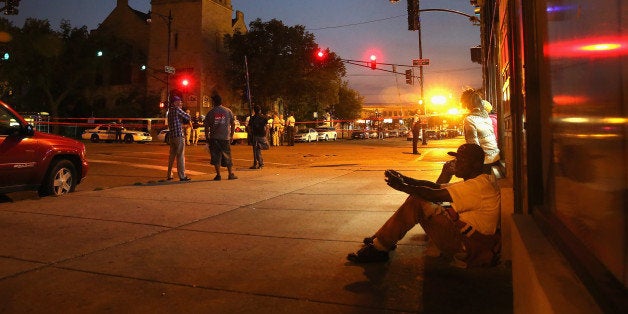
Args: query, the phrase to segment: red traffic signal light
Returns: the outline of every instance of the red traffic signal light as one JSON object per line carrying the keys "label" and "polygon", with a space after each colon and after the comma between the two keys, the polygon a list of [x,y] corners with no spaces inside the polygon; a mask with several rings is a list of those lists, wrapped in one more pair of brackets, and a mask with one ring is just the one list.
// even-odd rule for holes
{"label": "red traffic signal light", "polygon": [[182,90],[183,91],[188,91],[191,87],[193,85],[193,81],[192,78],[186,75],[184,76],[180,76],[177,80],[177,82],[178,88]]}
{"label": "red traffic signal light", "polygon": [[370,60],[370,68],[374,70],[376,69],[377,65],[376,61],[377,57],[375,55],[371,55],[370,58],[371,62]]}
{"label": "red traffic signal light", "polygon": [[315,56],[317,60],[321,61],[325,59],[326,59],[327,55],[326,51],[324,49],[320,48],[315,52]]}

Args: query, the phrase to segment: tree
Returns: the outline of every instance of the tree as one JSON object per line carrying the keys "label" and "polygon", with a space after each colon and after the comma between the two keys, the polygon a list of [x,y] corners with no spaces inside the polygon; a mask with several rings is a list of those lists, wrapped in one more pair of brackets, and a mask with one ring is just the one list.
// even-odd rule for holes
{"label": "tree", "polygon": [[360,117],[360,111],[362,108],[363,101],[363,97],[356,91],[348,87],[348,82],[343,82],[339,91],[339,102],[337,106],[335,106],[335,118],[343,120],[352,120],[356,119]]}
{"label": "tree", "polygon": [[312,112],[319,111],[334,104],[338,103],[338,85],[345,73],[345,69],[341,59],[335,53],[327,51],[327,58],[323,60],[315,60],[315,52],[319,49],[313,34],[306,32],[304,26],[299,25],[290,27],[285,26],[282,22],[274,19],[264,23],[258,19],[250,23],[249,31],[245,34],[237,33],[231,36],[227,35],[225,40],[229,53],[230,68],[228,72],[229,80],[234,90],[243,90],[243,97],[246,102],[245,67],[244,63],[245,55],[248,62],[251,94],[253,102],[260,105],[266,111],[273,109],[273,104],[280,98],[284,104],[284,110],[294,112],[297,119],[302,120],[311,118]]}
{"label": "tree", "polygon": [[[147,97],[143,88],[127,89],[116,96],[117,102],[110,108],[106,107],[99,88],[114,85],[131,84],[130,68],[134,65],[139,64],[141,60],[133,60],[132,47],[117,38],[105,32],[89,32],[86,26],[78,28],[71,26],[68,21],[62,20],[59,31],[53,30],[47,20],[27,19],[22,28],[15,27],[6,19],[0,17],[0,33],[8,33],[11,40],[5,43],[0,43],[0,46],[11,51],[11,58],[6,62],[2,62],[0,74],[0,90],[3,99],[9,99],[13,106],[22,111],[48,111],[53,117],[71,116],[84,117],[97,113],[104,116],[137,116],[156,115],[159,109],[154,106],[146,106]],[[97,57],[97,51],[103,51],[103,56]]]}
{"label": "tree", "polygon": [[28,18],[21,29],[14,28],[9,30],[12,34],[13,40],[7,44],[12,52],[12,59],[4,65],[3,72],[11,83],[14,92],[13,97],[18,106],[29,106],[20,110],[47,110],[54,116],[59,116],[61,104],[69,97],[76,95],[93,81],[93,54],[91,54],[89,34],[86,27],[78,28],[72,28],[67,21],[63,21],[59,32],[52,30],[48,21]]}

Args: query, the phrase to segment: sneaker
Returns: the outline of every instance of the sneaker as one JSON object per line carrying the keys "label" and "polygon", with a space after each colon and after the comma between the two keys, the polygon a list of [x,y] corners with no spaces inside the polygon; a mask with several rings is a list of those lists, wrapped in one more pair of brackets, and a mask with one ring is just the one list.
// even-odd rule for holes
{"label": "sneaker", "polygon": [[469,267],[465,261],[467,257],[467,254],[465,253],[457,253],[453,255],[453,259],[449,266],[462,269],[465,269]]}
{"label": "sneaker", "polygon": [[234,174],[232,173],[228,175],[228,180],[233,180],[237,179],[237,176]]}
{"label": "sneaker", "polygon": [[180,181],[189,181],[192,179],[190,178],[186,176],[186,177],[180,179]]}
{"label": "sneaker", "polygon": [[248,168],[250,169],[258,169],[258,166],[254,165],[250,167]]}
{"label": "sneaker", "polygon": [[426,247],[424,251],[424,254],[429,257],[440,257],[442,252],[441,251],[434,243],[433,241],[429,240],[428,241]]}
{"label": "sneaker", "polygon": [[348,254],[347,259],[352,262],[357,263],[366,263],[385,262],[389,260],[389,253],[386,251],[382,251],[378,250],[371,244],[365,245],[359,250],[355,253]]}
{"label": "sneaker", "polygon": [[[375,236],[370,236],[372,237],[365,237],[363,240],[363,244],[368,245],[372,245],[375,238]],[[390,249],[390,251],[394,251],[397,247],[396,243],[395,245],[394,244]]]}
{"label": "sneaker", "polygon": [[220,181],[221,180],[221,176],[220,175],[216,175],[213,180],[216,181]]}

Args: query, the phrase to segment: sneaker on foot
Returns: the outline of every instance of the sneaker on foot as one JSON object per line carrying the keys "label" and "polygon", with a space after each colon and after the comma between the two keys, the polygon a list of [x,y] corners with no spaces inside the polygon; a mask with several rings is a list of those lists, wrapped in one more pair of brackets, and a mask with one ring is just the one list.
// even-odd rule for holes
{"label": "sneaker on foot", "polygon": [[[370,236],[372,237],[365,237],[363,240],[363,244],[367,245],[371,244],[372,245],[375,238],[375,236]],[[397,246],[395,243],[390,249],[390,251],[394,251],[397,247]]]}
{"label": "sneaker on foot", "polygon": [[465,253],[457,253],[453,255],[453,259],[451,263],[450,262],[450,266],[457,268],[466,269],[468,266],[466,262],[467,254]]}
{"label": "sneaker on foot", "polygon": [[359,250],[355,253],[348,254],[347,259],[352,262],[357,263],[367,263],[384,262],[388,261],[389,257],[389,253],[386,251],[382,251],[378,250],[371,244],[366,244]]}
{"label": "sneaker on foot", "polygon": [[233,180],[237,179],[237,176],[234,174],[232,173],[228,175],[228,180]]}
{"label": "sneaker on foot", "polygon": [[221,176],[220,175],[216,175],[213,180],[216,181],[220,181],[221,180]]}
{"label": "sneaker on foot", "polygon": [[429,240],[428,239],[427,245],[424,251],[424,254],[429,257],[437,257],[441,256],[441,250],[435,245],[433,241]]}

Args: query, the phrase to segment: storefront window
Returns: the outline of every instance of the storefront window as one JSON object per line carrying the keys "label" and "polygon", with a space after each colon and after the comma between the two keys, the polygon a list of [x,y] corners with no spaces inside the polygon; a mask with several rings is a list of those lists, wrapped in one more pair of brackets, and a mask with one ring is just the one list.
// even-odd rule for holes
{"label": "storefront window", "polygon": [[549,71],[548,82],[543,82],[550,90],[553,157],[550,168],[551,212],[577,239],[594,256],[625,286],[628,282],[627,257],[627,233],[626,229],[628,200],[628,114],[628,34],[626,30],[628,23],[628,5],[616,0],[587,1],[565,0],[561,1],[547,1],[547,39],[543,50],[545,61]]}

